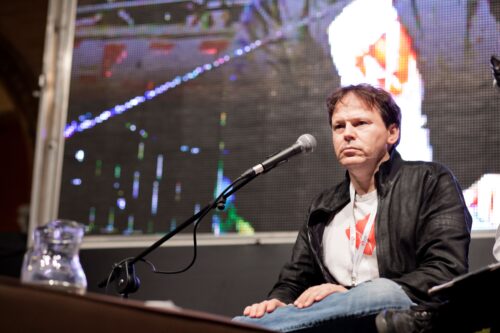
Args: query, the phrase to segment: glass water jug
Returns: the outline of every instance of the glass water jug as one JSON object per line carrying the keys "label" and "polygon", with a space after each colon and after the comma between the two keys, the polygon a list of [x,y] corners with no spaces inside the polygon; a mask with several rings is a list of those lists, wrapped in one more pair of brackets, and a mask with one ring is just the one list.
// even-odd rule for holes
{"label": "glass water jug", "polygon": [[34,244],[25,254],[21,276],[21,281],[24,283],[40,285],[76,293],[81,294],[85,293],[87,285],[86,277],[79,260],[79,249],[84,233],[84,226],[74,221],[66,220],[54,220],[43,226],[36,228],[34,234]]}

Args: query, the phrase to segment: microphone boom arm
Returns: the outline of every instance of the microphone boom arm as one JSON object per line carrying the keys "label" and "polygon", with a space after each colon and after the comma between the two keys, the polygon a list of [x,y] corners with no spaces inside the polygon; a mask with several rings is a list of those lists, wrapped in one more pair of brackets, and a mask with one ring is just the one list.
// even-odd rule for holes
{"label": "microphone boom arm", "polygon": [[216,199],[204,207],[198,212],[189,218],[170,232],[165,235],[136,256],[130,259],[126,259],[114,265],[109,278],[102,280],[98,285],[99,288],[107,287],[109,283],[117,279],[116,286],[116,290],[126,299],[129,294],[138,290],[139,286],[139,281],[135,274],[134,264],[143,259],[149,254],[159,247],[168,240],[190,225],[202,219],[214,208],[223,209],[227,198],[241,188],[258,176],[259,174],[249,175],[244,177],[240,177],[227,187],[224,190]]}

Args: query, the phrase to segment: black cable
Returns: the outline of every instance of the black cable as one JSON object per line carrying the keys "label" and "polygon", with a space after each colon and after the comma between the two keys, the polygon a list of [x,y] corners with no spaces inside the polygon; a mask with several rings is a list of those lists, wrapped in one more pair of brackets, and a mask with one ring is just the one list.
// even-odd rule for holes
{"label": "black cable", "polygon": [[222,191],[219,195],[206,210],[206,212],[200,216],[194,224],[193,233],[193,255],[192,259],[188,265],[184,268],[179,270],[173,271],[163,271],[157,270],[153,263],[143,258],[141,259],[149,264],[153,272],[159,274],[177,274],[185,272],[193,266],[196,260],[197,256],[197,230],[199,225],[201,221],[208,213],[214,205],[218,207],[219,202],[224,196],[224,203],[226,199],[224,195],[232,189],[240,182],[247,179],[247,177],[242,177],[240,176]]}
{"label": "black cable", "polygon": [[113,267],[109,275],[108,276],[105,287],[105,294],[108,294],[108,287],[111,281],[111,279],[114,273],[116,268],[118,267],[117,265],[113,265]]}
{"label": "black cable", "polygon": [[[191,262],[184,268],[180,270],[174,271],[162,271],[156,270],[155,266],[150,262],[145,259],[144,260],[149,263],[152,268],[154,273],[161,274],[178,274],[186,271],[193,266],[195,261],[197,257],[197,242],[196,233],[198,225],[201,220],[206,214],[203,214],[195,223],[195,225],[193,231],[193,256]],[[209,210],[207,208],[207,214]]]}

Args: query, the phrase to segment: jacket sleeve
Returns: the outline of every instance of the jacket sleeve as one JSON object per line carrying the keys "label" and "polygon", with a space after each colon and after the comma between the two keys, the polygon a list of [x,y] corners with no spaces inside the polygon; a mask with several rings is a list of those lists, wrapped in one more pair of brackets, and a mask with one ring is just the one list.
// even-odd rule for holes
{"label": "jacket sleeve", "polygon": [[276,298],[287,304],[293,303],[298,296],[305,290],[311,286],[325,282],[319,268],[315,262],[309,246],[307,231],[307,226],[306,222],[299,232],[297,239],[293,248],[291,259],[285,264],[280,273],[278,281],[274,286],[268,296],[269,299]]}
{"label": "jacket sleeve", "polygon": [[396,279],[405,289],[410,289],[412,294],[425,301],[430,300],[427,294],[428,289],[434,286],[448,281],[468,271],[468,253],[472,220],[463,198],[462,191],[456,180],[449,170],[441,166],[436,172],[428,174],[424,183],[424,197],[419,208],[418,221],[416,233],[416,255],[417,265],[416,269]]}

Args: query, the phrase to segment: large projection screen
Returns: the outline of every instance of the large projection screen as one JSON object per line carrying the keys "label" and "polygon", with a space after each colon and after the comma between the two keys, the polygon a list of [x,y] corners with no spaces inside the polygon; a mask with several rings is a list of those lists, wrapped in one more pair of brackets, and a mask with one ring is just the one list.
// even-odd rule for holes
{"label": "large projection screen", "polygon": [[131,1],[82,0],[78,2],[75,30],[67,124],[64,130],[65,142],[59,216],[85,223],[88,235],[130,237],[163,234],[172,230],[202,207],[245,170],[291,144],[303,133],[310,133],[318,140],[318,147],[313,153],[297,157],[257,179],[229,199],[225,211],[209,214],[199,225],[198,232],[218,236],[297,231],[304,220],[309,203],[319,191],[340,181],[345,173],[334,158],[325,102],[329,92],[342,85],[367,82],[389,90],[403,110],[401,143],[398,149],[405,159],[436,161],[450,167],[462,185],[468,206],[474,219],[473,231],[493,231],[500,221],[500,91],[493,87],[489,59],[500,52],[500,1],[398,1],[376,0],[332,1],[325,0]]}

